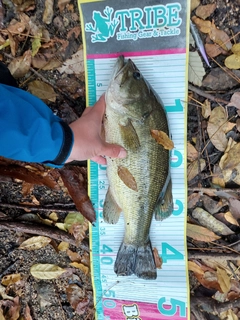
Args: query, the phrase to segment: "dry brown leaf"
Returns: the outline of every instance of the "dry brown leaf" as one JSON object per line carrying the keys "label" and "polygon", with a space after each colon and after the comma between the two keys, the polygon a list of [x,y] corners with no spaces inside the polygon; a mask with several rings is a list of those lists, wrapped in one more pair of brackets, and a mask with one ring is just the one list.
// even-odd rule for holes
{"label": "dry brown leaf", "polygon": [[235,233],[223,223],[219,221],[214,217],[206,211],[199,207],[198,207],[193,210],[192,215],[201,225],[209,229],[215,233],[223,235],[230,235]]}
{"label": "dry brown leaf", "polygon": [[168,150],[172,150],[174,148],[174,144],[173,142],[165,132],[158,130],[151,130],[151,136],[156,140],[158,144],[161,144],[164,148],[164,149]]}
{"label": "dry brown leaf", "polygon": [[232,47],[232,45],[229,37],[225,31],[217,29],[214,23],[215,22],[212,22],[211,27],[209,34],[211,40],[216,43],[220,46],[225,50],[227,51],[231,49]]}
{"label": "dry brown leaf", "polygon": [[240,92],[235,92],[231,97],[231,99],[229,103],[228,102],[227,106],[233,106],[237,108],[239,111],[240,109]]}
{"label": "dry brown leaf", "polygon": [[216,272],[212,271],[207,271],[202,275],[195,273],[195,275],[198,281],[205,287],[209,289],[213,289],[217,290],[221,292],[221,288],[218,282],[218,281],[217,277]]}
{"label": "dry brown leaf", "polygon": [[162,266],[163,262],[161,257],[158,252],[157,248],[154,247],[153,250],[153,254],[156,268],[161,269],[162,269]]}
{"label": "dry brown leaf", "polygon": [[206,21],[199,18],[195,16],[193,16],[192,19],[193,22],[195,23],[199,30],[200,31],[204,33],[209,33],[211,29],[211,23],[210,21]]}
{"label": "dry brown leaf", "polygon": [[209,100],[207,99],[206,99],[203,104],[202,107],[202,114],[203,118],[207,119],[211,114],[211,104]]}
{"label": "dry brown leaf", "polygon": [[211,141],[216,148],[221,151],[225,151],[228,141],[225,134],[226,132],[227,121],[227,117],[226,110],[222,107],[220,106],[213,109],[208,122],[207,132]]}
{"label": "dry brown leaf", "polygon": [[11,285],[21,280],[21,274],[19,273],[15,274],[13,274],[7,275],[3,277],[1,283],[5,286]]}
{"label": "dry brown leaf", "polygon": [[62,12],[65,8],[67,4],[69,4],[71,0],[58,0],[58,7],[61,14]]}
{"label": "dry brown leaf", "polygon": [[204,273],[203,269],[196,263],[193,261],[188,261],[188,269],[189,271],[193,271],[193,272],[198,274],[203,275]]}
{"label": "dry brown leaf", "polygon": [[195,240],[205,242],[209,242],[217,240],[221,238],[211,231],[204,227],[187,223],[187,236],[190,237]]}
{"label": "dry brown leaf", "polygon": [[73,251],[69,249],[69,250],[66,251],[66,252],[69,257],[71,261],[76,262],[81,262],[81,257],[77,252],[73,252]]}
{"label": "dry brown leaf", "polygon": [[69,229],[69,233],[73,235],[76,240],[77,244],[79,244],[86,236],[86,231],[87,231],[89,227],[89,223],[88,220],[84,219],[84,222],[82,224],[78,223],[74,223]]}
{"label": "dry brown leaf", "polygon": [[205,49],[208,56],[213,58],[221,54],[227,55],[227,51],[223,49],[223,48],[218,45],[214,43],[206,43],[205,45]]}
{"label": "dry brown leaf", "polygon": [[45,0],[45,7],[43,15],[43,22],[47,24],[50,24],[52,21],[54,13],[53,8],[54,4],[54,0]]}
{"label": "dry brown leaf", "polygon": [[17,22],[15,19],[15,23],[12,23],[8,26],[7,31],[8,31],[14,35],[15,34],[20,34],[24,32],[26,28],[26,24],[23,22]]}
{"label": "dry brown leaf", "polygon": [[190,209],[196,206],[196,205],[200,199],[201,196],[199,192],[197,193],[192,193],[192,194],[188,196],[188,202],[187,200],[188,206],[189,210]]}
{"label": "dry brown leaf", "polygon": [[[234,225],[239,226],[239,224],[236,219],[235,219],[230,211],[229,211],[224,214],[224,218],[230,223]],[[240,203],[238,200],[239,204],[240,204]],[[238,206],[239,210],[240,210],[240,209]],[[240,218],[240,215],[239,216]]]}
{"label": "dry brown leaf", "polygon": [[198,7],[200,3],[200,0],[191,0],[191,11],[192,11]]}
{"label": "dry brown leaf", "polygon": [[48,101],[53,102],[57,101],[56,100],[57,95],[52,87],[48,84],[42,81],[38,80],[34,80],[28,84],[28,90],[34,95],[46,102]]}
{"label": "dry brown leaf", "polygon": [[14,78],[17,78],[24,77],[29,70],[30,68],[32,56],[30,50],[28,50],[24,52],[23,56],[13,59],[8,66],[9,69]]}
{"label": "dry brown leaf", "polygon": [[239,218],[240,220],[240,201],[238,199],[234,198],[231,198],[227,201],[229,201],[229,209],[234,218],[238,220]]}
{"label": "dry brown leaf", "polygon": [[215,11],[216,7],[216,3],[212,3],[212,4],[203,5],[199,6],[196,10],[196,15],[201,18],[205,20],[207,18]]}
{"label": "dry brown leaf", "polygon": [[206,161],[203,159],[199,159],[199,161],[197,160],[194,161],[189,164],[187,168],[187,180],[190,181],[200,173],[206,166]]}
{"label": "dry brown leaf", "polygon": [[79,314],[84,314],[89,303],[89,297],[85,295],[85,291],[75,284],[71,284],[66,288],[67,298],[68,300],[73,309]]}
{"label": "dry brown leaf", "polygon": [[206,195],[205,195],[201,197],[201,201],[203,202],[204,207],[209,213],[214,214],[218,212],[224,205],[222,202],[223,201],[217,201],[213,200],[213,198]]}
{"label": "dry brown leaf", "polygon": [[18,320],[20,316],[21,305],[20,304],[19,298],[17,295],[12,301],[4,300],[3,300],[1,304],[4,306],[6,306],[7,311],[5,315],[6,319],[13,320]]}
{"label": "dry brown leaf", "polygon": [[27,303],[24,311],[24,320],[32,320],[32,319],[29,306],[28,305]]}
{"label": "dry brown leaf", "polygon": [[215,185],[219,186],[223,188],[225,187],[225,183],[222,171],[218,165],[215,165],[213,169],[213,173],[212,180],[213,185]]}
{"label": "dry brown leaf", "polygon": [[52,70],[57,68],[60,67],[63,63],[60,59],[56,58],[54,54],[48,57],[45,56],[45,55],[38,53],[32,59],[32,64],[33,68],[45,70]]}
{"label": "dry brown leaf", "polygon": [[187,144],[187,160],[189,160],[191,162],[197,159],[198,159],[198,152],[192,144],[188,141]]}
{"label": "dry brown leaf", "polygon": [[223,293],[227,293],[230,289],[231,286],[230,279],[225,269],[219,268],[218,266],[217,271],[217,276],[219,284],[221,288],[221,290]]}
{"label": "dry brown leaf", "polygon": [[84,264],[76,262],[71,262],[70,265],[78,269],[80,269],[86,276],[89,272],[89,268],[84,265]]}
{"label": "dry brown leaf", "polygon": [[48,245],[51,241],[52,240],[48,237],[44,236],[35,236],[28,239],[21,243],[21,246],[20,244],[19,249],[31,251],[32,250],[36,250],[44,247]]}
{"label": "dry brown leaf", "polygon": [[136,181],[134,177],[126,167],[120,166],[118,168],[118,175],[119,177],[126,186],[131,189],[135,191],[138,191],[138,189]]}
{"label": "dry brown leaf", "polygon": [[73,74],[77,75],[82,73],[83,71],[84,73],[84,63],[83,50],[81,47],[76,53],[71,56],[71,58],[67,59],[58,70],[61,73],[65,72],[65,73],[69,74]]}

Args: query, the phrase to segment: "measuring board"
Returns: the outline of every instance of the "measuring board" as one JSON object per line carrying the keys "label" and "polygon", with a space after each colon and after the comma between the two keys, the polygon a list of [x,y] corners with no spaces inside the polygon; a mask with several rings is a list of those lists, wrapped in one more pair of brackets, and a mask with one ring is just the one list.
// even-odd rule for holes
{"label": "measuring board", "polygon": [[89,193],[95,209],[97,218],[95,226],[90,226],[91,262],[92,281],[94,290],[95,318],[101,320],[113,320],[130,319],[137,320],[172,319],[176,320],[189,319],[189,294],[188,287],[186,237],[186,163],[185,159],[186,151],[186,116],[187,70],[188,26],[185,21],[189,21],[187,0],[173,1],[142,1],[127,0],[117,1],[110,0],[102,1],[79,1],[85,55],[87,102],[91,107],[106,90],[110,80],[112,70],[118,56],[122,54],[127,58],[131,58],[146,79],[161,98],[167,112],[172,139],[174,143],[170,161],[172,182],[173,186],[174,210],[171,216],[162,222],[153,220],[150,231],[152,246],[156,248],[163,261],[162,268],[157,270],[157,280],[142,280],[133,275],[128,277],[116,276],[113,269],[116,256],[123,238],[124,230],[124,223],[122,214],[117,225],[106,224],[103,220],[102,212],[108,184],[105,166],[89,161]]}

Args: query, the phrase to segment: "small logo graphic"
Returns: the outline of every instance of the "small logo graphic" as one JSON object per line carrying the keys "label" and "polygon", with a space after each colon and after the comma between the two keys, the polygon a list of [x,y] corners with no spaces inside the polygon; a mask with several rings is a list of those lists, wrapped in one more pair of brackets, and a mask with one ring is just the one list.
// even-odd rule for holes
{"label": "small logo graphic", "polygon": [[119,20],[115,18],[112,18],[113,12],[114,12],[113,8],[106,6],[107,7],[103,10],[104,16],[100,13],[102,12],[96,11],[94,9],[92,17],[95,23],[94,25],[91,23],[86,23],[85,26],[85,31],[94,33],[91,37],[93,43],[96,42],[106,42],[109,38],[114,36],[115,32],[116,29],[119,23]]}
{"label": "small logo graphic", "polygon": [[141,320],[140,315],[138,308],[138,305],[137,304],[133,304],[131,305],[123,305],[122,307],[124,316],[126,317],[126,320]]}

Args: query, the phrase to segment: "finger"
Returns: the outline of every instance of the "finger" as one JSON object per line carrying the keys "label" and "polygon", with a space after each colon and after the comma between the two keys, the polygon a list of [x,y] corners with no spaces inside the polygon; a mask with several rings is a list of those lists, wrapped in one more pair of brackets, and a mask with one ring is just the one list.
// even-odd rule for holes
{"label": "finger", "polygon": [[106,158],[105,158],[101,156],[96,156],[92,158],[91,159],[91,160],[99,164],[106,165],[107,161],[106,163]]}
{"label": "finger", "polygon": [[103,155],[113,158],[124,158],[128,155],[127,154],[126,150],[122,147],[118,145],[114,144],[104,143],[101,152],[101,154],[105,154]]}

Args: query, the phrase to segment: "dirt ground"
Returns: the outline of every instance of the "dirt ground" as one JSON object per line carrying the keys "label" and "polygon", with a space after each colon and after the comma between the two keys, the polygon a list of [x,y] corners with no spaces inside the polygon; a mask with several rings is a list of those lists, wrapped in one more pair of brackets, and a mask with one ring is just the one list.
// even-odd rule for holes
{"label": "dirt ground", "polygon": [[[32,251],[22,250],[18,247],[23,241],[32,236],[27,229],[11,230],[15,228],[3,224],[0,228],[0,280],[2,281],[6,275],[21,274],[21,279],[15,283],[14,280],[7,285],[0,285],[1,305],[7,319],[45,320],[56,319],[94,319],[94,310],[90,272],[84,269],[72,268],[72,254],[68,251],[62,251],[57,247],[62,240],[60,232],[47,246]],[[49,37],[50,41],[45,43],[35,61],[36,67],[31,69],[23,76],[18,78],[19,86],[28,91],[29,80],[40,79],[52,86],[56,94],[55,99],[46,102],[55,113],[69,123],[81,115],[85,107],[85,93],[84,72],[77,75],[61,73],[51,66],[48,70],[43,70],[43,54],[49,59],[55,57],[57,61],[65,61],[81,49],[82,43],[79,16],[76,1],[54,1],[52,23],[43,23],[45,0],[15,1],[2,1],[4,10],[3,16],[0,5],[0,24],[3,17],[1,28],[7,28],[14,19],[21,21],[20,13],[27,15],[36,26],[37,32],[44,26],[44,37]],[[239,262],[238,257],[240,248],[238,244],[240,231],[239,224],[234,224],[224,220],[224,222],[232,231],[231,235],[224,236],[216,244],[198,241],[188,237],[188,250],[190,260],[201,268],[202,275],[207,271],[212,272],[212,279],[204,282],[196,271],[196,266],[189,272],[190,280],[192,320],[240,319],[240,291]],[[220,101],[229,102],[233,94],[240,91],[239,86],[240,70],[235,70],[236,77],[234,81],[226,80],[217,84],[213,78],[196,90],[196,86],[189,85],[189,94],[194,100],[189,100],[188,111],[188,125],[187,140],[197,149],[197,172],[189,182],[189,203],[188,214],[190,223],[197,223],[191,214],[196,207],[206,208],[206,194],[212,199],[211,208],[217,206],[222,199],[217,192],[221,189],[212,179],[212,172],[224,153],[217,148],[208,136],[207,128],[209,119],[202,116],[201,106],[207,98],[210,102],[212,110],[218,106]],[[24,182],[15,176],[3,174],[0,167],[0,218],[6,222],[9,218],[19,224],[23,222],[39,223],[40,219],[48,219],[52,213],[56,213],[59,222],[63,222],[68,213],[77,211],[76,206],[61,180],[57,180],[58,188],[50,188],[45,185]],[[199,5],[216,4],[215,11],[206,19],[212,21],[231,38],[232,43],[238,43],[240,39],[240,26],[239,21],[240,1],[228,0],[200,0]],[[11,46],[0,51],[0,59],[9,65],[15,57],[22,57],[31,47],[31,37],[26,36],[27,29],[22,34],[14,35]],[[219,259],[226,262],[226,255],[231,255],[227,263],[233,274],[232,284],[228,291],[219,289],[220,281],[213,278],[214,266],[206,263],[206,258]],[[38,280],[30,274],[31,265],[39,263],[45,263],[57,265],[68,271],[56,280]],[[210,59],[211,70],[204,62],[205,78],[215,70],[220,80],[222,70],[218,70],[220,64],[222,67],[229,52]],[[69,250],[77,254],[84,261],[83,257],[89,257],[88,234],[86,230],[85,238],[78,247],[70,243]],[[240,191],[238,183],[233,179],[223,186],[228,195],[233,191],[238,201]],[[228,117],[237,123],[237,109],[235,105],[228,108]],[[238,143],[240,138],[238,129],[232,129],[228,134]],[[229,204],[225,202],[215,213],[224,215],[229,209]],[[5,303],[5,294],[14,298],[10,304]],[[204,44],[209,40],[207,34],[202,34]],[[74,166],[86,167],[86,163],[75,163]],[[201,169],[201,159],[205,160],[207,164]],[[222,295],[218,300],[215,294],[220,291]],[[44,235],[50,235],[50,230],[44,230]],[[89,268],[89,261],[82,264]],[[201,187],[210,190],[203,193]],[[219,315],[229,310],[229,314]],[[191,16],[197,14],[193,9]],[[197,199],[194,203],[190,202],[193,198]],[[37,206],[43,210],[37,211]],[[191,51],[196,50],[190,46]],[[240,216],[234,220],[239,220]]]}

